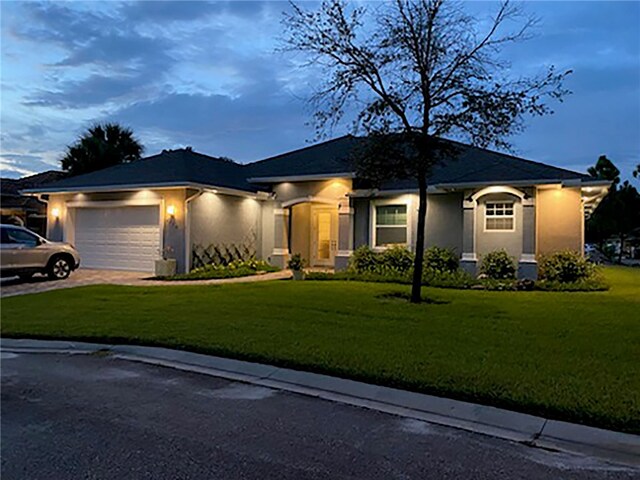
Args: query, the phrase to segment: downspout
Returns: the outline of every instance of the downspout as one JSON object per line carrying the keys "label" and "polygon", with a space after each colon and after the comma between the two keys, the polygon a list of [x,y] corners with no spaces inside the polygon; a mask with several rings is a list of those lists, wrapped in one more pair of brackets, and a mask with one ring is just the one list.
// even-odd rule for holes
{"label": "downspout", "polygon": [[45,194],[36,194],[35,197],[41,202],[45,204],[46,208],[46,216],[45,221],[46,219],[46,225],[45,238],[49,238],[50,234],[49,229],[49,199],[44,197]]}
{"label": "downspout", "polygon": [[192,253],[191,242],[191,220],[190,216],[189,203],[199,197],[204,193],[204,189],[198,189],[194,194],[190,196],[185,199],[185,265],[186,273],[189,273],[191,266],[191,257]]}

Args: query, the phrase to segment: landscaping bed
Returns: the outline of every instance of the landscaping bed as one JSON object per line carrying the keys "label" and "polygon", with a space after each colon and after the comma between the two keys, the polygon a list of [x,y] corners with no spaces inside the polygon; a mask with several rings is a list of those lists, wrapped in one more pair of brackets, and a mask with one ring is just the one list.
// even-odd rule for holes
{"label": "landscaping bed", "polygon": [[[538,280],[524,278],[516,279],[517,268],[515,260],[503,250],[488,253],[481,258],[479,275],[475,277],[460,268],[458,257],[452,250],[438,247],[430,247],[425,252],[422,277],[422,285],[443,288],[503,291],[529,291],[533,290],[575,292],[603,291],[609,288],[600,268],[577,252],[566,251],[540,257],[538,264]],[[305,276],[309,280],[317,280],[362,281],[366,282],[412,284],[414,254],[403,247],[392,247],[378,253],[366,245],[357,249],[350,258],[348,267],[345,271],[335,272],[310,272]]]}
{"label": "landscaping bed", "polygon": [[503,292],[424,288],[425,304],[413,305],[406,300],[409,286],[383,283],[305,281],[173,287],[91,286],[2,299],[2,336],[11,337],[49,338],[164,346],[301,369],[507,408],[533,414],[640,434],[640,322],[640,269],[607,267],[602,273],[611,287],[609,291],[570,294],[559,292]]}
{"label": "landscaping bed", "polygon": [[226,264],[214,264],[208,265],[191,270],[189,273],[181,274],[165,277],[157,277],[154,279],[163,280],[176,281],[201,280],[233,278],[264,274],[265,273],[278,271],[279,269],[261,260],[250,259],[252,260],[237,260],[231,261]]}

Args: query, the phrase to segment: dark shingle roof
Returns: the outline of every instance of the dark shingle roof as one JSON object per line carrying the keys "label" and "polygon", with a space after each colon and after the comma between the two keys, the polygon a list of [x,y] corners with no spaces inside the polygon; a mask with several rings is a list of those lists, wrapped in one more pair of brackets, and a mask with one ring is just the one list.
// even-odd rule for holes
{"label": "dark shingle roof", "polygon": [[[579,180],[594,180],[588,175],[544,164],[489,150],[471,146],[448,140],[458,147],[458,157],[443,162],[435,167],[429,180],[430,185],[476,183]],[[348,135],[333,140],[284,154],[247,165],[249,177],[254,178],[333,174],[352,172],[354,169],[351,158],[351,152],[367,139]],[[417,188],[417,183],[412,179],[387,182],[382,189],[406,189]]]}
{"label": "dark shingle roof", "polygon": [[362,139],[349,135],[338,138],[248,164],[247,163],[248,178],[314,175],[331,175],[352,172],[350,156],[352,149],[357,146]]}
{"label": "dark shingle roof", "polygon": [[[254,192],[267,187],[261,187],[259,179],[282,177],[321,176],[334,176],[353,172],[352,155],[354,149],[361,147],[366,138],[348,135],[328,141],[245,165],[240,165],[224,159],[212,157],[184,149],[167,151],[141,160],[70,178],[55,182],[37,191],[62,191],[66,189],[84,189],[106,187],[146,186],[199,184]],[[429,180],[429,185],[501,183],[537,183],[576,180],[588,181],[594,179],[588,175],[517,157],[448,140],[459,148],[457,158],[445,161],[435,167]],[[389,181],[382,186],[382,190],[414,189],[418,186],[413,179]]]}
{"label": "dark shingle roof", "polygon": [[63,191],[67,189],[83,189],[107,187],[148,186],[198,184],[254,192],[258,191],[259,187],[246,181],[245,167],[228,160],[209,156],[186,149],[166,150],[159,154],[136,161],[111,167],[93,172],[68,178],[48,185],[40,191]]}
{"label": "dark shingle roof", "polygon": [[66,177],[65,173],[61,171],[50,170],[17,179],[4,178],[0,178],[0,190],[3,195],[19,195],[19,191],[25,189],[39,187],[48,184]]}

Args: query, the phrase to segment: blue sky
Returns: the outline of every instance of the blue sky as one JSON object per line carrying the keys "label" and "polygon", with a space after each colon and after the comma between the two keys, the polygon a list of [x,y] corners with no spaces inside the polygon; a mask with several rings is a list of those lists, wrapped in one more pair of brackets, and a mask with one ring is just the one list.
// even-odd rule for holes
{"label": "blue sky", "polygon": [[[0,3],[1,25],[1,72],[0,153],[3,176],[15,177],[58,167],[65,148],[93,121],[115,120],[132,128],[150,155],[164,149],[190,145],[197,151],[247,162],[304,146],[314,139],[314,130],[307,125],[311,113],[304,102],[320,72],[300,68],[301,58],[277,52],[281,18],[286,2],[50,2],[4,2]],[[531,73],[554,63],[558,68],[575,70],[566,85],[574,92],[565,102],[554,106],[555,116],[531,119],[528,130],[512,139],[517,155],[584,172],[602,154],[607,154],[629,178],[633,166],[640,162],[640,2],[532,2],[525,3],[525,8],[542,19],[535,38],[508,50],[514,72]],[[476,2],[466,5],[479,15],[489,15],[497,5],[493,2]],[[338,127],[331,136],[347,134],[347,128]]]}

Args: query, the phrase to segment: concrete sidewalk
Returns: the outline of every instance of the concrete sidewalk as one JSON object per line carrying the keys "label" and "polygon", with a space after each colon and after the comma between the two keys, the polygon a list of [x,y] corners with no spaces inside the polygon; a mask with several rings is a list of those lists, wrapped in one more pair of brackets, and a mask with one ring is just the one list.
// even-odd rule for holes
{"label": "concrete sidewalk", "polygon": [[195,285],[212,285],[232,283],[248,283],[292,278],[292,273],[288,270],[284,270],[256,275],[241,277],[218,279],[177,281],[155,280],[151,279],[151,274],[147,273],[125,271],[82,269],[72,273],[69,279],[53,281],[44,276],[35,276],[31,279],[26,281],[17,278],[3,279],[0,283],[0,294],[2,298],[19,295],[23,295],[90,285],[116,285],[152,287],[157,286],[169,286],[173,287]]}
{"label": "concrete sidewalk", "polygon": [[49,341],[10,339],[0,339],[1,351],[21,353],[91,354],[101,352],[117,358],[173,368],[288,391],[438,424],[519,442],[535,447],[584,454],[627,465],[640,466],[640,436],[611,431],[534,416],[492,407],[416,393],[317,374],[163,348],[122,345],[108,345],[66,341]]}

